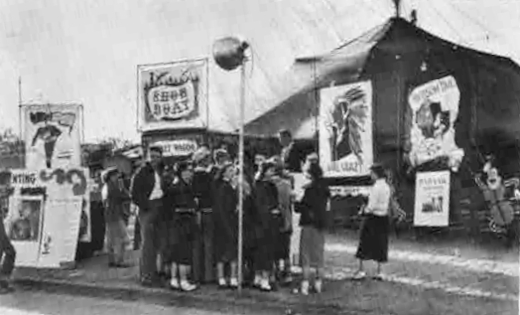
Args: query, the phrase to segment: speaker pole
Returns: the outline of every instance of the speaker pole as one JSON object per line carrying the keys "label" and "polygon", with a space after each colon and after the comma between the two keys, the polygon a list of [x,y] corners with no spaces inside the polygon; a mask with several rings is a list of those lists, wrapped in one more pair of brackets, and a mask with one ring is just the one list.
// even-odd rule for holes
{"label": "speaker pole", "polygon": [[244,135],[245,113],[245,96],[246,83],[245,81],[246,77],[245,66],[246,60],[244,60],[241,66],[241,72],[240,115],[239,146],[239,202],[238,206],[239,210],[238,245],[238,271],[239,285],[238,289],[240,293],[243,285],[243,214],[244,192]]}

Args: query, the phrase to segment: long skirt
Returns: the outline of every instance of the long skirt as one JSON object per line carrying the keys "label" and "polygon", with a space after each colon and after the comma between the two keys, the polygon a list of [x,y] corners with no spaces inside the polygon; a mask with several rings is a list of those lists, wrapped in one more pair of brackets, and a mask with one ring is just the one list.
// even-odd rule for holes
{"label": "long skirt", "polygon": [[171,250],[170,254],[168,258],[172,262],[183,265],[191,265],[193,257],[193,245],[196,232],[197,234],[196,218],[194,214],[182,213],[184,214],[176,214],[174,220],[173,232],[174,234],[172,237],[174,244],[170,246]]}
{"label": "long skirt", "polygon": [[302,267],[321,268],[324,266],[324,253],[325,239],[324,232],[312,226],[303,226],[301,230],[300,249],[300,263]]}
{"label": "long skirt", "polygon": [[381,263],[388,262],[388,246],[389,224],[389,220],[387,216],[377,216],[370,214],[365,217],[361,228],[360,239],[358,249],[355,257],[362,260],[372,260]]}
{"label": "long skirt", "polygon": [[269,222],[269,226],[265,229],[261,229],[258,233],[257,246],[255,252],[255,269],[258,271],[271,271],[274,267],[274,263],[275,263],[278,237],[280,234],[280,228],[281,228],[279,216],[271,215]]}

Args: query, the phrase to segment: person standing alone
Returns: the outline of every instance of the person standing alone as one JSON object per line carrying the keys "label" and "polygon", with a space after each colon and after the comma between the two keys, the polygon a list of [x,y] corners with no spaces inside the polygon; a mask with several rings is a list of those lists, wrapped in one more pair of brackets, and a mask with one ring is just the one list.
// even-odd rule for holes
{"label": "person standing alone", "polygon": [[161,186],[162,149],[158,147],[150,147],[148,154],[149,159],[145,165],[140,168],[134,176],[131,187],[132,200],[139,208],[140,236],[141,234],[142,244],[140,256],[140,281],[143,286],[151,286],[155,283],[157,269],[156,265],[157,259],[157,227],[157,218],[162,208],[163,200],[163,190]]}

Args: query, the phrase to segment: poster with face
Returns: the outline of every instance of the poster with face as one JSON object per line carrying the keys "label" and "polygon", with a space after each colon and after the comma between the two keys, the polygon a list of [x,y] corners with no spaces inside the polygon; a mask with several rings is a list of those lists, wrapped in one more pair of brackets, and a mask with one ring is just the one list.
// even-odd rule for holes
{"label": "poster with face", "polygon": [[329,177],[348,177],[361,176],[369,174],[369,168],[373,162],[372,119],[372,86],[370,81],[356,83],[322,89],[319,115],[319,143],[320,161],[324,169],[325,175]]}
{"label": "poster with face", "polygon": [[78,241],[89,240],[91,236],[89,199],[90,193],[88,183],[88,169],[78,168],[67,169],[41,170],[14,169],[10,171],[9,178],[1,181],[12,189],[9,199],[9,206],[7,207],[5,223],[8,235],[12,241],[17,253],[16,266],[42,267],[59,267],[62,262],[73,262]]}
{"label": "poster with face", "polygon": [[412,121],[410,133],[410,141],[411,149],[409,153],[410,164],[414,167],[441,157],[445,157],[449,159],[449,166],[456,172],[464,156],[464,151],[455,144],[455,131],[454,124],[457,119],[459,110],[460,92],[456,81],[453,76],[448,76],[437,80],[434,80],[414,88],[409,95],[408,101],[412,114]]}
{"label": "poster with face", "polygon": [[170,128],[203,128],[207,126],[207,79],[208,65],[206,59],[138,66],[138,130],[145,131]]}
{"label": "poster with face", "polygon": [[26,150],[26,168],[34,170],[60,168],[77,167],[81,166],[81,147],[80,147],[82,131],[82,106],[73,104],[67,105],[46,105],[24,105],[21,107],[23,122],[23,138],[25,142]]}

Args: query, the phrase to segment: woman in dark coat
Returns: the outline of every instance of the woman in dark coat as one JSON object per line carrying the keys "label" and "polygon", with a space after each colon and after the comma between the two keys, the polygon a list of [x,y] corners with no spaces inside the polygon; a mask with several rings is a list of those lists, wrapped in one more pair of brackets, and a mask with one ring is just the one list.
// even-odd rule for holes
{"label": "woman in dark coat", "polygon": [[329,199],[330,195],[329,189],[323,181],[323,173],[321,167],[315,163],[311,163],[306,170],[306,175],[310,182],[304,186],[304,194],[302,200],[295,204],[295,211],[301,213],[300,222],[302,229],[300,239],[300,261],[303,271],[303,280],[301,284],[301,293],[305,295],[309,294],[309,284],[311,268],[316,269],[316,278],[314,284],[314,288],[317,293],[321,292],[322,288],[322,283],[324,260],[324,251],[325,239],[324,232],[326,225],[326,214],[330,207]]}
{"label": "woman in dark coat", "polygon": [[214,239],[215,243],[217,267],[217,273],[218,283],[220,287],[224,287],[228,285],[225,278],[224,271],[225,264],[229,264],[230,268],[230,273],[229,286],[233,288],[238,287],[237,265],[238,219],[237,209],[238,201],[238,197],[235,182],[235,172],[233,164],[229,164],[221,168],[218,177],[220,184],[215,195],[218,201],[215,205],[214,217],[215,229]]}
{"label": "woman in dark coat", "polygon": [[281,212],[278,208],[278,194],[277,187],[270,181],[275,172],[275,164],[267,162],[261,165],[255,183],[255,208],[256,226],[257,244],[255,262],[256,275],[255,276],[254,285],[264,291],[271,291],[270,278],[274,269],[275,257],[275,246],[272,245],[276,242],[276,237],[279,233]]}
{"label": "woman in dark coat", "polygon": [[196,211],[197,205],[195,196],[192,187],[193,169],[190,163],[183,162],[178,165],[177,172],[178,176],[174,183],[172,192],[175,196],[173,204],[175,209],[174,218],[175,243],[172,247],[172,250],[170,258],[172,262],[170,287],[173,289],[179,289],[183,291],[193,291],[198,287],[188,281],[188,275],[192,264],[193,252],[193,243],[196,230]]}

